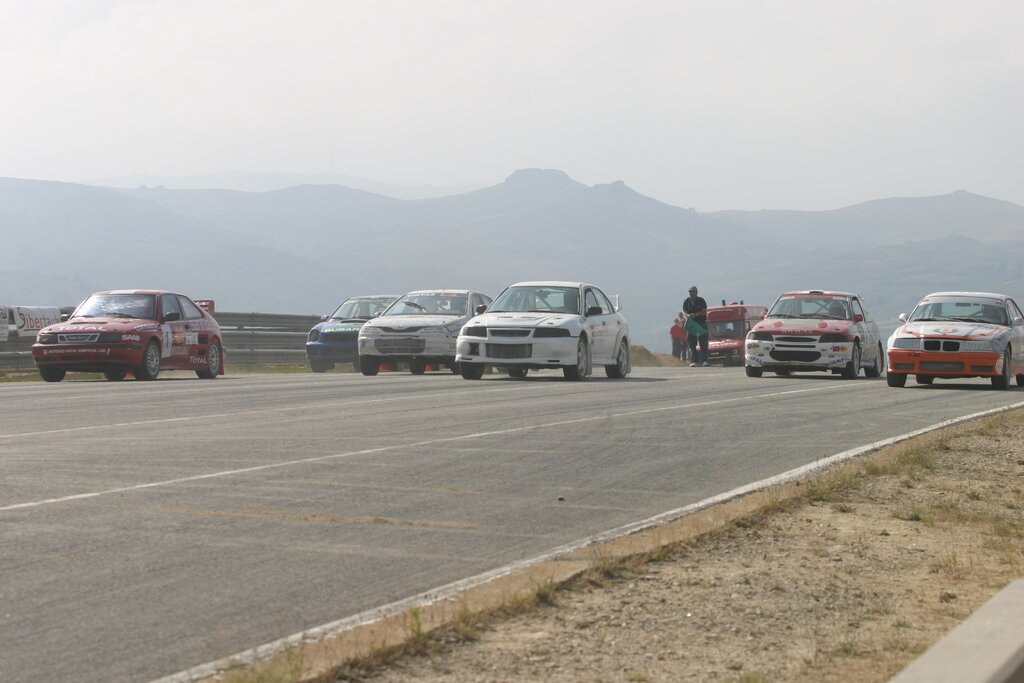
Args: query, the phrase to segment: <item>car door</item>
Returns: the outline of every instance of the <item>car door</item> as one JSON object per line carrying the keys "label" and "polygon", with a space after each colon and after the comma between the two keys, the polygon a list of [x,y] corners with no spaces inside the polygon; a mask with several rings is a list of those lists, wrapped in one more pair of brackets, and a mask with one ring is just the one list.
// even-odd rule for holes
{"label": "car door", "polygon": [[861,301],[857,297],[853,297],[851,303],[854,316],[854,320],[859,320],[858,325],[861,342],[861,346],[862,362],[867,360],[875,358],[880,337],[877,325],[869,316]]}
{"label": "car door", "polygon": [[592,361],[606,361],[610,356],[610,347],[614,342],[615,329],[609,326],[609,319],[610,309],[606,299],[603,303],[596,289],[588,287],[584,293],[584,309],[586,313],[585,323],[590,341]]}
{"label": "car door", "polygon": [[1024,374],[1024,314],[1012,298],[1006,300],[1006,311],[1009,318],[1011,351],[1013,358],[1012,366],[1013,374],[1018,375]]}
{"label": "car door", "polygon": [[185,325],[184,330],[188,364],[193,369],[205,369],[207,365],[207,358],[209,346],[212,340],[204,315],[197,305],[183,295],[179,295],[178,299]]}
{"label": "car door", "polygon": [[188,367],[188,348],[186,334],[186,323],[182,318],[182,311],[176,295],[166,293],[161,295],[161,326],[163,333],[162,356],[161,364],[168,368],[172,367],[177,368]]}

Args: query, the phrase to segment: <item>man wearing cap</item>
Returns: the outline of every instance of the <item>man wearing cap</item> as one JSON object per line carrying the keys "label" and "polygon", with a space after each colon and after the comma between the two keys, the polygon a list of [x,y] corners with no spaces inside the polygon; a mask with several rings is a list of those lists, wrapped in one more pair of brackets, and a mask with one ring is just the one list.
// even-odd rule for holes
{"label": "man wearing cap", "polygon": [[[707,304],[705,300],[698,295],[698,288],[692,285],[689,289],[689,297],[683,302],[683,312],[687,314],[686,325],[688,332],[688,342],[691,360],[690,367],[708,366],[708,333],[706,320]],[[699,341],[700,353],[698,354],[697,347]]]}

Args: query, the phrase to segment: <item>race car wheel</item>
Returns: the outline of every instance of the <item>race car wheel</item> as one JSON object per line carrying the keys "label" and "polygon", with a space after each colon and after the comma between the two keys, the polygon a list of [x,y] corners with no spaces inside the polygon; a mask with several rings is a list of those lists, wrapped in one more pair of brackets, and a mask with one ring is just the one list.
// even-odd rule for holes
{"label": "race car wheel", "polygon": [[421,375],[425,373],[426,367],[425,362],[421,361],[412,361],[409,365],[409,370],[411,374],[417,375]]}
{"label": "race car wheel", "polygon": [[1024,386],[1024,374],[1017,374],[1016,376],[1016,380],[1017,386]]}
{"label": "race car wheel", "polygon": [[314,361],[310,360],[310,368],[312,372],[317,373],[323,373],[333,368],[334,365],[333,362],[320,360]]}
{"label": "race car wheel", "polygon": [[886,374],[887,386],[898,388],[906,386],[907,374],[894,374],[890,372]]}
{"label": "race car wheel", "polygon": [[517,368],[513,367],[508,369],[508,373],[510,377],[517,379],[522,379],[527,377],[528,372],[528,368]]}
{"label": "race car wheel", "polygon": [[46,367],[39,367],[38,369],[42,379],[47,382],[59,382],[63,380],[66,375],[66,371],[62,368]]}
{"label": "race car wheel", "polygon": [[359,368],[362,374],[366,376],[374,376],[378,374],[380,366],[379,360],[374,357],[361,356],[359,360]]}
{"label": "race car wheel", "polygon": [[563,374],[566,379],[577,381],[583,381],[589,373],[590,365],[589,346],[585,337],[581,336],[578,341],[577,348],[577,359],[575,365],[563,367]]}
{"label": "race car wheel", "polygon": [[917,374],[919,375],[915,375],[915,383],[922,385],[932,385],[934,381],[934,377],[932,376]]}
{"label": "race car wheel", "polygon": [[150,341],[143,352],[142,363],[135,371],[136,380],[151,381],[156,379],[159,373],[161,364],[160,347],[156,341]]}
{"label": "race car wheel", "polygon": [[203,370],[197,370],[196,375],[202,379],[215,379],[218,375],[220,371],[221,357],[220,345],[215,342],[210,344],[207,353],[207,368]]}
{"label": "race car wheel", "polygon": [[460,373],[464,379],[475,380],[481,379],[484,373],[485,365],[481,363],[473,363],[464,361],[460,363]]}
{"label": "race car wheel", "polygon": [[102,372],[106,380],[114,382],[123,380],[127,373],[125,370],[110,370]]}
{"label": "race car wheel", "polygon": [[884,353],[880,343],[877,348],[877,354],[874,363],[869,367],[865,367],[865,376],[869,378],[876,378],[881,376],[881,374],[884,369]]}
{"label": "race car wheel", "polygon": [[1003,370],[1000,376],[991,378],[992,388],[1005,390],[1009,388],[1011,376],[1011,366],[1012,356],[1009,344],[1003,354]]}
{"label": "race car wheel", "polygon": [[843,379],[857,379],[860,370],[861,358],[861,352],[859,344],[855,342],[854,345],[851,359],[847,365],[842,370],[841,375]]}
{"label": "race car wheel", "polygon": [[630,353],[627,340],[623,339],[620,344],[616,357],[616,364],[604,366],[607,377],[615,379],[621,379],[627,376],[631,369]]}
{"label": "race car wheel", "polygon": [[763,373],[763,369],[747,365],[745,368],[745,373],[747,377],[761,377]]}

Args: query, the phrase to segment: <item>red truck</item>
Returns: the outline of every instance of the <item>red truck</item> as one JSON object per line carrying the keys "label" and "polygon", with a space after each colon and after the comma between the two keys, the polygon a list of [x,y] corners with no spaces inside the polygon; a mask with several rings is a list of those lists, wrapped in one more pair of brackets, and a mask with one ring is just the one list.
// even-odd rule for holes
{"label": "red truck", "polygon": [[747,332],[767,314],[767,308],[762,305],[733,304],[711,307],[707,309],[707,322],[709,330],[709,349],[708,358],[709,362],[727,365],[744,365],[744,343]]}

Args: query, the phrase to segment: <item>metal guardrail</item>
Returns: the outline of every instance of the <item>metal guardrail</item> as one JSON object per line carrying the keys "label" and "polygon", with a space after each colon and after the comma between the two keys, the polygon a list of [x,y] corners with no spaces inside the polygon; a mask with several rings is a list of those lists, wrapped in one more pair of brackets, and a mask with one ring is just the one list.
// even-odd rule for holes
{"label": "metal guardrail", "polygon": [[[305,342],[309,329],[320,321],[320,316],[312,315],[218,312],[214,316],[221,328],[222,339],[226,355],[226,366],[229,372],[232,365],[289,363],[302,363],[306,361]],[[13,332],[6,342],[0,342],[0,369],[29,369],[35,367],[30,350],[36,335],[23,336]]]}

